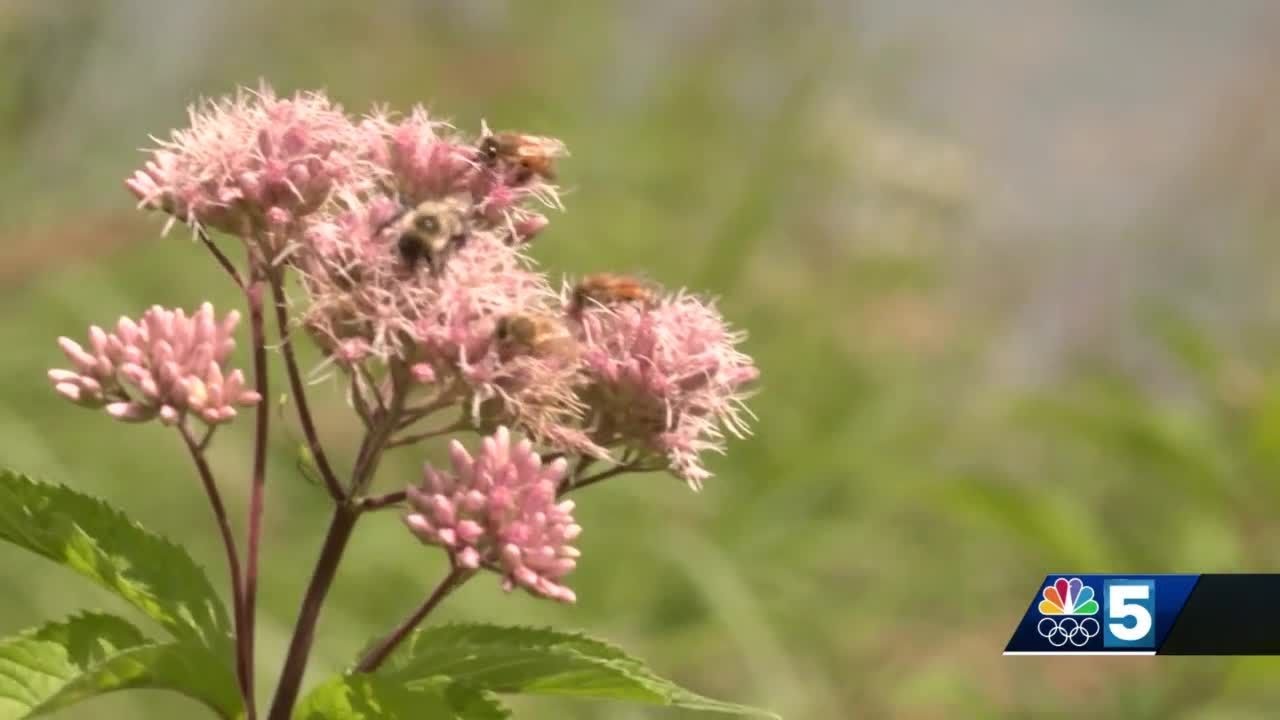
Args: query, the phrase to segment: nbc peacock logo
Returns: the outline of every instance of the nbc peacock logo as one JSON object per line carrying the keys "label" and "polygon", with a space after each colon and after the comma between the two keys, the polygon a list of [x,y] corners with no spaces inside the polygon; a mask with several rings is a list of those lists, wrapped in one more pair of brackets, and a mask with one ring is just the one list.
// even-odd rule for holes
{"label": "nbc peacock logo", "polygon": [[1098,601],[1094,599],[1095,592],[1093,588],[1084,584],[1079,578],[1068,579],[1060,577],[1053,583],[1042,590],[1043,599],[1039,604],[1040,614],[1053,616],[1094,615],[1099,611]]}
{"label": "nbc peacock logo", "polygon": [[1044,617],[1037,623],[1036,630],[1054,648],[1073,649],[1084,649],[1101,631],[1099,621],[1092,616],[1100,612],[1094,589],[1078,578],[1065,578],[1059,577],[1051,584],[1043,588],[1039,611]]}

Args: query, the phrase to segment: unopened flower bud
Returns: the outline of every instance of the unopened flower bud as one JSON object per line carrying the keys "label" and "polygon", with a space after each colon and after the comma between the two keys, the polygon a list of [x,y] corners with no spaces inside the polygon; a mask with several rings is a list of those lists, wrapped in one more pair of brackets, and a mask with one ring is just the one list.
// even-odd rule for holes
{"label": "unopened flower bud", "polygon": [[215,319],[212,306],[207,303],[189,317],[184,311],[151,307],[137,323],[122,317],[111,334],[97,327],[90,328],[90,343],[97,354],[93,356],[72,340],[61,338],[58,343],[76,370],[54,369],[47,374],[57,393],[85,407],[103,407],[110,416],[126,422],[141,422],[158,417],[166,426],[178,423],[188,411],[209,425],[230,421],[235,415],[234,405],[249,406],[261,401],[257,393],[244,389],[243,375],[238,369],[224,375],[223,367],[234,345],[230,338],[239,315],[231,313],[220,322]]}
{"label": "unopened flower bud", "polygon": [[485,567],[502,575],[505,588],[520,587],[533,594],[569,603],[577,598],[560,580],[575,568],[580,553],[568,543],[581,531],[571,516],[572,502],[555,503],[555,491],[568,468],[563,459],[544,465],[527,439],[515,444],[505,426],[482,441],[481,451],[473,457],[458,441],[450,444],[451,472],[426,468],[422,484],[408,488],[407,499],[412,511],[404,519],[411,532],[422,542],[443,547],[458,568]]}

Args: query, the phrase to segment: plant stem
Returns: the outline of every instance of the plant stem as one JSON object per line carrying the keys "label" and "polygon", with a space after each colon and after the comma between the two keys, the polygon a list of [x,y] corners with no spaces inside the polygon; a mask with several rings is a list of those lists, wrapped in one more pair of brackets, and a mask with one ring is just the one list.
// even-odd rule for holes
{"label": "plant stem", "polygon": [[244,650],[245,622],[244,599],[240,563],[233,533],[210,467],[204,455],[203,448],[193,437],[186,426],[182,424],[178,427],[199,474],[214,514],[224,547],[231,578],[231,589],[236,652],[236,671],[248,715],[250,719],[256,716],[252,699],[252,683],[248,681],[249,666]]}
{"label": "plant stem", "polygon": [[422,605],[388,635],[374,646],[356,665],[355,672],[365,673],[374,672],[444,598],[454,590],[459,587],[474,574],[474,570],[454,567],[427,598]]}
{"label": "plant stem", "polygon": [[195,231],[199,239],[211,253],[219,264],[241,290],[245,290],[245,284],[234,264],[227,256],[214,242],[203,228],[199,228]]}
{"label": "plant stem", "polygon": [[359,450],[352,474],[350,489],[345,497],[354,498],[361,494],[367,486],[377,468],[404,411],[405,395],[403,379],[398,377],[398,373],[393,369],[391,394],[386,412],[380,412],[374,424],[367,432]]}
{"label": "plant stem", "polygon": [[361,373],[357,371],[353,371],[350,375],[350,394],[352,405],[363,424],[366,429],[371,428],[373,421],[372,413],[365,399]]}
{"label": "plant stem", "polygon": [[383,495],[363,498],[359,501],[358,506],[362,512],[367,511],[376,510],[395,505],[404,501],[407,496],[407,491],[401,490]]}
{"label": "plant stem", "polygon": [[401,430],[430,415],[455,403],[457,399],[456,390],[451,388],[440,392],[438,396],[423,405],[407,408],[402,411],[396,429]]}
{"label": "plant stem", "polygon": [[278,335],[290,385],[299,420],[312,455],[331,497],[336,501],[341,501],[344,497],[341,487],[319,440],[290,338],[288,323],[288,314],[281,273],[274,271],[269,272]]}
{"label": "plant stem", "polygon": [[386,409],[384,401],[377,382],[373,377],[366,366],[362,365],[357,365],[353,377],[353,382],[357,374],[369,388],[377,406],[378,411],[384,412]]}
{"label": "plant stem", "polygon": [[588,455],[584,455],[579,458],[570,476],[575,479],[581,477],[588,467],[596,462],[596,458]]}
{"label": "plant stem", "polygon": [[450,434],[467,428],[468,424],[464,420],[460,420],[435,430],[421,432],[396,438],[392,438],[387,445],[387,449],[391,449],[414,444],[424,440]]}
{"label": "plant stem", "polygon": [[616,476],[630,472],[650,472],[663,469],[661,465],[641,465],[635,461],[617,466],[583,478],[572,476],[572,481],[563,484],[557,493],[558,497]]}
{"label": "plant stem", "polygon": [[[298,695],[312,645],[319,614],[361,510],[356,504],[344,499],[336,504],[328,532],[301,606],[290,643],[280,681],[267,720],[289,720]],[[389,408],[365,434],[352,472],[350,493],[346,497],[354,497],[365,487],[377,468],[387,441],[395,427],[404,403],[403,383],[394,382]]]}
{"label": "plant stem", "polygon": [[307,663],[321,609],[359,515],[359,511],[350,504],[338,504],[335,508],[324,543],[302,602],[286,657],[279,684],[267,720],[289,720],[295,704]]}
{"label": "plant stem", "polygon": [[248,544],[244,586],[244,622],[246,631],[242,643],[244,648],[250,707],[253,707],[255,624],[260,547],[265,497],[266,454],[268,446],[270,409],[269,402],[265,331],[263,311],[263,288],[256,271],[251,270],[251,281],[245,292],[249,310],[253,351],[255,389],[261,399],[257,405],[249,512]]}

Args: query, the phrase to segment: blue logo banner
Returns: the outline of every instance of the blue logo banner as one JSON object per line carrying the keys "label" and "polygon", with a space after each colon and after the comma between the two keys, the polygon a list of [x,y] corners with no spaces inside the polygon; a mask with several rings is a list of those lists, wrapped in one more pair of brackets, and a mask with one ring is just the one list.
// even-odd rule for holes
{"label": "blue logo banner", "polygon": [[1168,635],[1201,576],[1192,574],[1134,575],[1071,574],[1049,574],[1040,585],[1005,649],[1005,654],[1155,654]]}

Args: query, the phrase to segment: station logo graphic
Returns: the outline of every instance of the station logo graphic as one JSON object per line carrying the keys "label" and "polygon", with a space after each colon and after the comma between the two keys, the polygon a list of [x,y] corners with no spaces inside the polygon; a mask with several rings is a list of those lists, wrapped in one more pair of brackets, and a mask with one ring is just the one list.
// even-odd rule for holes
{"label": "station logo graphic", "polygon": [[1280,574],[1109,574],[1058,572],[1044,575],[1028,597],[1004,651],[1005,655],[1041,655],[1280,654],[1280,613],[1275,613],[1274,630],[1254,630],[1259,597],[1280,596]]}
{"label": "station logo graphic", "polygon": [[1093,588],[1084,584],[1080,578],[1065,579],[1060,577],[1042,591],[1043,600],[1039,604],[1041,615],[1096,615],[1099,609],[1098,602],[1094,599],[1095,593]]}
{"label": "station logo graphic", "polygon": [[1082,649],[1102,631],[1096,615],[1100,611],[1094,588],[1086,584],[1079,578],[1068,578],[1059,577],[1054,582],[1043,588],[1038,609],[1042,617],[1036,625],[1036,632],[1055,648],[1061,648],[1070,645]]}
{"label": "station logo graphic", "polygon": [[1104,590],[1107,600],[1107,620],[1103,645],[1108,648],[1155,648],[1155,612],[1156,581],[1152,579],[1106,579],[1104,583]]}

